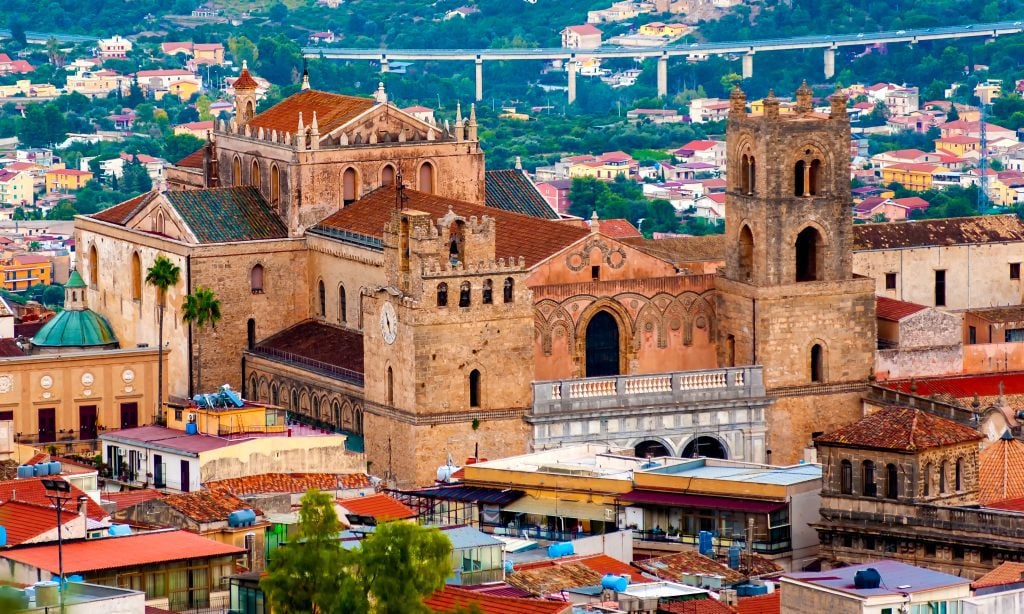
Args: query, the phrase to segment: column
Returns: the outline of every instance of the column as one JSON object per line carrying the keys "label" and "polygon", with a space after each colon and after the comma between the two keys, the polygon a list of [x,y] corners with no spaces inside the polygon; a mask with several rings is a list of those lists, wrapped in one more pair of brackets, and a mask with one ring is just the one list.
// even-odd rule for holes
{"label": "column", "polygon": [[483,73],[482,69],[483,63],[482,57],[478,55],[475,60],[475,67],[476,101],[482,101],[483,97]]}
{"label": "column", "polygon": [[388,60],[386,56],[382,55],[380,62],[380,73],[389,73],[389,64]]}
{"label": "column", "polygon": [[824,75],[826,79],[833,79],[835,72],[835,47],[824,48]]}
{"label": "column", "polygon": [[576,77],[577,65],[574,57],[568,60],[568,104],[573,104],[576,99]]}
{"label": "column", "polygon": [[742,57],[742,78],[747,79],[752,78],[753,74],[753,62],[754,52],[750,51]]}
{"label": "column", "polygon": [[658,58],[657,67],[657,94],[659,97],[663,97],[667,96],[667,69],[668,57],[664,55]]}

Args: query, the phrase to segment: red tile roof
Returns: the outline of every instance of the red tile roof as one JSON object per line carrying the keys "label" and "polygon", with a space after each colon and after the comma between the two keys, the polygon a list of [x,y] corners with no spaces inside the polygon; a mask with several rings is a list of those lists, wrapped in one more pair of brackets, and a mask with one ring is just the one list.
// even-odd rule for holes
{"label": "red tile roof", "polygon": [[103,500],[111,502],[116,505],[116,512],[150,500],[164,497],[166,495],[158,490],[146,488],[148,489],[141,489],[118,492],[106,492],[102,493]]}
{"label": "red tile roof", "polygon": [[997,503],[1011,499],[1019,499],[1024,497],[1024,442],[1011,438],[999,438],[981,451],[979,461],[979,502],[983,505],[995,504],[992,507],[1002,507]]}
{"label": "red tile roof", "polygon": [[920,197],[909,197],[894,199],[892,202],[899,206],[911,209],[926,209],[931,205],[928,201]]}
{"label": "red tile roof", "polygon": [[958,218],[947,218],[883,224],[862,224],[854,226],[854,250],[870,250],[941,245],[949,245],[1024,241],[1024,223],[1015,215],[992,215]]}
{"label": "red tile roof", "polygon": [[735,610],[731,607],[710,596],[702,599],[694,599],[683,601],[661,604],[657,605],[659,614],[663,612],[667,614],[735,614]]}
{"label": "red tile roof", "polygon": [[976,590],[980,588],[999,586],[1024,582],[1024,563],[1007,561],[1002,563],[995,569],[975,580],[971,585],[972,589]]}
{"label": "red tile roof", "polygon": [[277,333],[259,343],[255,349],[257,353],[266,349],[328,364],[345,370],[354,377],[361,377],[364,372],[363,357],[363,337],[361,333],[350,329],[313,320],[307,320]]}
{"label": "red tile roof", "polygon": [[147,205],[160,194],[155,191],[151,191],[139,195],[133,198],[96,213],[92,217],[98,220],[121,225],[126,224],[136,213]]}
{"label": "red tile roof", "polygon": [[900,164],[895,164],[885,167],[885,169],[893,169],[911,172],[915,172],[932,173],[936,170],[942,168],[936,165],[925,163],[898,163]]}
{"label": "red tile roof", "polygon": [[608,237],[617,239],[628,238],[637,238],[642,237],[640,231],[627,220],[619,218],[614,219],[600,220],[599,225],[600,232]]}
{"label": "red tile roof", "polygon": [[416,512],[404,504],[386,494],[380,493],[363,497],[356,497],[338,500],[339,505],[352,515],[366,517],[371,517],[379,521],[401,520],[416,517]]}
{"label": "red tile roof", "polygon": [[937,378],[917,380],[912,382],[908,380],[889,381],[881,383],[891,389],[904,392],[912,392],[918,396],[944,395],[957,399],[970,398],[976,395],[980,397],[993,396],[1000,394],[1000,385],[1002,385],[1002,392],[1007,395],[1024,394],[1024,373],[1018,372],[1011,372],[989,375]]}
{"label": "red tile roof", "polygon": [[460,610],[465,611],[475,605],[481,614],[563,614],[571,611],[572,607],[570,603],[538,599],[501,597],[476,592],[451,586],[446,586],[424,600],[424,604],[433,612],[444,613]]}
{"label": "red tile roof", "polygon": [[601,30],[590,24],[583,25],[568,26],[565,29],[576,33],[582,35],[587,35],[602,34]]}
{"label": "red tile roof", "polygon": [[[233,512],[245,509],[252,509],[251,505],[226,490],[214,489],[207,489],[193,492],[171,495],[163,498],[163,503],[178,511],[186,517],[198,523],[227,522],[229,515]],[[258,516],[263,515],[259,509],[253,509]]]}
{"label": "red tile roof", "polygon": [[[7,546],[17,546],[48,531],[55,529],[57,525],[56,508],[53,507],[15,501],[8,501],[0,506],[0,526],[6,528]],[[76,517],[69,514],[62,517],[62,522],[67,523]]]}
{"label": "red tile roof", "polygon": [[[685,574],[700,574],[721,576],[725,584],[733,584],[741,581],[745,577],[742,573],[695,551],[683,551],[663,556],[633,562],[634,566],[658,578],[681,583]],[[751,575],[756,576],[772,575],[784,570],[770,560],[754,554],[751,563]]]}
{"label": "red tile roof", "polygon": [[628,575],[631,583],[641,583],[652,581],[640,573],[637,569],[626,563],[603,554],[585,555],[555,559],[549,559],[517,565],[516,570],[522,571],[554,567],[568,563],[579,563],[600,574]]}
{"label": "red tile roof", "polygon": [[256,89],[259,85],[252,76],[244,64],[238,78],[234,82],[232,86],[234,90],[243,89]]}
{"label": "red tile roof", "polygon": [[926,306],[914,303],[897,300],[886,297],[878,296],[876,299],[876,317],[879,319],[897,322],[926,308]]}
{"label": "red tile roof", "polygon": [[985,507],[995,509],[1018,512],[1024,512],[1024,498],[1019,498],[1015,499],[1009,499],[1001,501],[998,501],[985,505]]}
{"label": "red tile roof", "polygon": [[[75,574],[101,570],[136,567],[144,565],[190,559],[200,559],[245,553],[244,549],[214,541],[184,530],[174,530],[97,539],[63,544],[63,565],[65,574]],[[54,573],[58,571],[58,546],[55,544],[0,552],[0,557]]]}
{"label": "red tile roof", "polygon": [[[45,494],[45,490],[41,482],[42,478],[26,478],[0,482],[0,504],[13,500],[23,502],[31,503],[45,507],[51,505]],[[110,515],[91,498],[87,497],[85,492],[72,484],[70,490],[71,499],[64,504],[63,508],[66,512],[77,513],[77,501],[79,497],[86,496],[88,517],[97,520],[105,519]]]}
{"label": "red tile roof", "polygon": [[323,473],[270,473],[208,482],[203,485],[208,488],[218,488],[227,490],[239,496],[272,493],[304,493],[311,489],[323,491],[368,488],[372,486],[367,475],[360,473],[339,475]]}
{"label": "red tile roof", "polygon": [[175,166],[187,168],[195,168],[202,169],[204,165],[204,160],[205,156],[204,151],[205,146],[200,148],[175,163]]}
{"label": "red tile roof", "polygon": [[740,598],[736,610],[737,614],[781,614],[781,592],[777,589],[775,592],[759,596]]}
{"label": "red tile roof", "polygon": [[341,95],[313,90],[304,90],[293,95],[251,119],[249,125],[254,129],[262,127],[266,130],[275,130],[294,134],[297,130],[299,114],[301,114],[305,126],[310,126],[315,112],[317,118],[319,133],[324,135],[341,126],[373,107],[376,102],[372,99]]}
{"label": "red tile roof", "polygon": [[[495,256],[506,260],[524,257],[527,266],[531,267],[588,234],[587,229],[443,197],[405,189],[406,208],[427,213],[437,219],[445,216],[451,208],[456,214],[467,218],[489,216],[496,220],[496,237]],[[396,200],[395,187],[385,187],[376,190],[349,206],[324,219],[317,227],[341,230],[378,238],[383,237],[383,228],[390,218]]]}
{"label": "red tile roof", "polygon": [[974,429],[946,419],[937,417],[917,409],[902,407],[886,407],[850,425],[814,439],[815,443],[845,447],[913,452],[927,449],[980,441],[985,437]]}

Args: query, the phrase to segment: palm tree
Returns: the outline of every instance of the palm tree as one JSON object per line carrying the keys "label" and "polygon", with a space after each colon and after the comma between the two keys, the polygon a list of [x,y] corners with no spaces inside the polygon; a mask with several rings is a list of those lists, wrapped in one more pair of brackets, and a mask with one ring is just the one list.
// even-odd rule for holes
{"label": "palm tree", "polygon": [[161,253],[156,258],[152,266],[147,270],[146,283],[156,287],[159,295],[159,342],[160,354],[158,360],[158,403],[156,408],[155,417],[158,422],[162,416],[163,388],[163,367],[164,363],[163,352],[164,347],[163,338],[163,329],[167,290],[171,287],[176,286],[180,280],[180,267]]}
{"label": "palm tree", "polygon": [[[191,294],[186,296],[182,305],[182,320],[186,323],[193,325],[200,331],[208,324],[216,331],[216,324],[221,318],[221,304],[211,289],[200,286]],[[201,345],[202,335],[198,333],[196,337],[199,357],[196,368],[197,372],[196,389],[202,390],[201,367],[202,350]]]}

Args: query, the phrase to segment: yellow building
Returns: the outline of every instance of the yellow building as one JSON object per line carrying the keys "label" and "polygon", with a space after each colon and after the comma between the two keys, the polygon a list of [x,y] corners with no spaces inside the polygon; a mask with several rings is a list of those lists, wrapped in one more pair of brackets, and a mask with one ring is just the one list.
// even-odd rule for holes
{"label": "yellow building", "polygon": [[224,46],[220,43],[214,43],[204,44],[198,43],[193,45],[193,55],[195,62],[203,64],[223,64],[224,60]]}
{"label": "yellow building", "polygon": [[[764,109],[764,99],[760,99],[749,102],[751,115],[763,115]],[[792,104],[787,102],[779,102],[779,114],[793,114],[793,109]]]}
{"label": "yellow building", "polygon": [[38,84],[32,84],[30,80],[26,79],[17,80],[13,85],[4,85],[0,86],[0,96],[7,97],[22,96],[31,98],[34,97],[56,97],[60,92],[56,87],[48,83]]}
{"label": "yellow building", "polygon": [[14,257],[0,264],[0,269],[3,275],[3,287],[8,290],[17,292],[26,290],[31,286],[39,284],[48,285],[52,283],[52,263],[48,257],[31,254],[23,254]]}
{"label": "yellow building", "polygon": [[95,72],[82,71],[68,77],[65,87],[66,92],[70,93],[75,92],[89,97],[104,96],[112,92],[126,88],[127,78],[112,71],[103,70]]}
{"label": "yellow building", "polygon": [[944,170],[939,166],[921,163],[893,164],[882,169],[883,184],[888,185],[892,183],[897,183],[910,190],[919,191],[931,190],[934,172]]}
{"label": "yellow building", "polygon": [[195,94],[200,90],[200,85],[193,81],[184,80],[174,82],[168,85],[167,91],[154,91],[154,97],[159,101],[164,95],[169,94],[175,95],[186,101],[190,99]]}
{"label": "yellow building", "polygon": [[[241,407],[224,403],[212,402],[205,406],[186,406],[170,403],[166,404],[164,409],[166,425],[172,429],[185,431],[189,424],[194,424],[196,432],[216,436],[231,436],[258,433],[283,433],[287,432],[286,410],[248,401],[242,401]],[[218,398],[225,399],[223,388],[219,393],[208,395],[211,399]]]}
{"label": "yellow building", "polygon": [[640,26],[640,35],[665,37],[674,38],[682,36],[688,32],[689,28],[685,24],[654,22]]}
{"label": "yellow building", "polygon": [[82,188],[89,181],[93,178],[92,172],[70,169],[55,169],[47,172],[45,177],[47,193],[58,192],[72,192]]}
{"label": "yellow building", "polygon": [[28,172],[15,172],[0,170],[0,203],[12,206],[32,206],[34,202],[34,181],[32,175]]}
{"label": "yellow building", "polygon": [[597,157],[591,156],[579,156],[568,161],[572,162],[568,172],[570,178],[582,177],[589,177],[610,182],[620,175],[624,177],[629,178],[635,163],[630,155],[620,152],[610,152]]}
{"label": "yellow building", "polygon": [[965,157],[968,152],[980,151],[980,139],[974,137],[959,135],[952,135],[947,137],[939,138],[934,140],[936,151],[944,151],[959,157]]}

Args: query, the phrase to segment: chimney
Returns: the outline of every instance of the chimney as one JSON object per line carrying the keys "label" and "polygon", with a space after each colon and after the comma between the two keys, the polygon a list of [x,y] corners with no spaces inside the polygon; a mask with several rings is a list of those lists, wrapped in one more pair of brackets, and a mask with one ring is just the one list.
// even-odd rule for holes
{"label": "chimney", "polygon": [[88,497],[83,495],[78,498],[78,512],[81,522],[81,526],[83,531],[82,536],[83,538],[88,536],[88,516],[87,512],[88,508]]}

